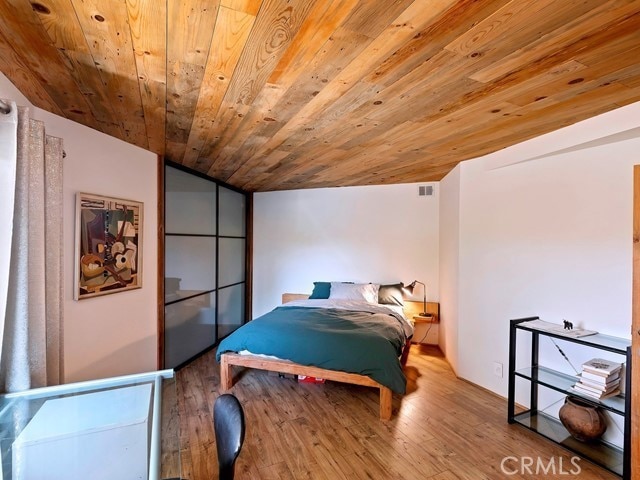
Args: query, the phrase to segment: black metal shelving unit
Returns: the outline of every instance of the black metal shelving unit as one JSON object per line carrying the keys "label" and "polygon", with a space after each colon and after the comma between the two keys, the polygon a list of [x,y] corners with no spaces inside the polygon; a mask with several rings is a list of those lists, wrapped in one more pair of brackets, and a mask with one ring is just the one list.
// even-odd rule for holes
{"label": "black metal shelving unit", "polygon": [[[614,353],[625,358],[625,392],[631,392],[631,340],[599,334],[578,338],[569,337],[527,327],[524,322],[540,319],[538,316],[511,320],[510,325],[508,407],[508,422],[521,425],[549,439],[588,460],[601,466],[625,479],[630,479],[630,395],[620,395],[600,400],[578,394],[571,388],[578,380],[577,376],[570,375],[539,365],[539,346],[540,336],[546,336],[588,347]],[[538,409],[538,390],[540,386],[571,396],[579,397],[583,401],[589,403],[613,414],[622,416],[624,420],[623,449],[602,441],[592,443],[580,442],[572,437],[559,420],[543,412]],[[531,340],[531,356],[529,365],[521,368],[516,367],[516,355],[518,332],[529,332]],[[515,389],[517,377],[526,381],[530,384],[529,408],[516,414]]]}

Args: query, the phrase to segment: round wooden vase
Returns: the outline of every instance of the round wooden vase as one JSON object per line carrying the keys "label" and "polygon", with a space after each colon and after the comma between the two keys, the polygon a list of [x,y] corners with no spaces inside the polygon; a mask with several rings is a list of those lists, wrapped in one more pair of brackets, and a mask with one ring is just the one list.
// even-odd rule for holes
{"label": "round wooden vase", "polygon": [[565,404],[559,409],[559,417],[561,422],[571,435],[579,441],[590,442],[597,440],[603,435],[607,427],[604,415],[600,409],[576,397],[568,396],[565,400]]}

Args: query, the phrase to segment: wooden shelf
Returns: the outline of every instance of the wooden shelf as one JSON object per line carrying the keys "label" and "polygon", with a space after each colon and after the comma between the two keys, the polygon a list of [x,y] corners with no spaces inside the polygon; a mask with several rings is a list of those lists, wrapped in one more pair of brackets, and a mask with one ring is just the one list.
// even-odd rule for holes
{"label": "wooden shelf", "polygon": [[547,438],[614,473],[620,476],[623,476],[624,457],[622,449],[604,442],[589,443],[581,442],[573,438],[560,422],[556,419],[546,414],[539,412],[526,411],[514,416],[515,423],[519,424]]}
{"label": "wooden shelf", "polygon": [[415,315],[413,316],[413,320],[414,324],[430,324],[439,323],[438,315],[430,314],[426,316]]}
{"label": "wooden shelf", "polygon": [[418,314],[424,312],[424,303],[420,301],[404,300],[404,311],[406,318],[413,320],[415,324],[426,323],[439,323],[439,302],[427,302],[426,307],[426,313],[431,316],[433,320],[428,320],[428,317],[423,317]]}
{"label": "wooden shelf", "polygon": [[562,373],[542,366],[522,368],[514,372],[516,376],[530,381],[534,380],[541,385],[567,395],[576,396],[588,403],[620,415],[625,415],[625,405],[626,399],[624,395],[619,395],[607,398],[601,400],[581,394],[571,388],[579,381],[578,377]]}

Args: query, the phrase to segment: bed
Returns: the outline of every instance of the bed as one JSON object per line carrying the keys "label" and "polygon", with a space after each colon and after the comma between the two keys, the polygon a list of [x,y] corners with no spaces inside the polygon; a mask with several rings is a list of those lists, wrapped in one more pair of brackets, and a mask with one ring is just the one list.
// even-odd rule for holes
{"label": "bed", "polygon": [[378,388],[380,396],[380,418],[387,421],[392,416],[392,393],[404,394],[406,385],[402,367],[406,360],[413,328],[407,317],[412,318],[413,313],[422,309],[422,303],[404,302],[404,309],[396,305],[378,305],[373,302],[363,302],[352,299],[319,299],[301,294],[283,294],[283,305],[243,326],[221,342],[216,355],[221,367],[221,387],[224,392],[233,386],[232,367],[238,366],[320,378],[328,380]]}

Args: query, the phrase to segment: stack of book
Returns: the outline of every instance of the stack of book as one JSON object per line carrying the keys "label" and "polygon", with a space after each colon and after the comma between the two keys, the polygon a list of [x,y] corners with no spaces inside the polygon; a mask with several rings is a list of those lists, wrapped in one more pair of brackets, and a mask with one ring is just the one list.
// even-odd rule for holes
{"label": "stack of book", "polygon": [[579,377],[579,382],[574,385],[573,389],[580,394],[598,399],[602,399],[620,394],[620,376],[622,364],[617,362],[612,361],[599,358],[595,358],[586,362],[582,366],[582,371]]}

